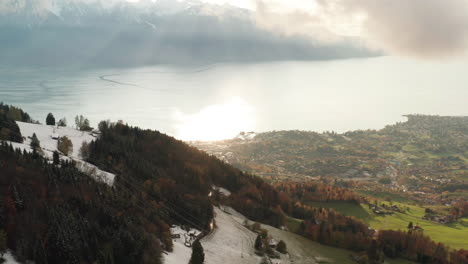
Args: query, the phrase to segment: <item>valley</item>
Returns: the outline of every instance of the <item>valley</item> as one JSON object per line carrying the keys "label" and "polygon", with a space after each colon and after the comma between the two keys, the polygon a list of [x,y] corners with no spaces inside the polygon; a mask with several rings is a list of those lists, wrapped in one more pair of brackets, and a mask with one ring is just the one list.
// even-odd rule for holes
{"label": "valley", "polygon": [[[331,209],[364,221],[372,228],[378,230],[385,229],[406,230],[410,222],[421,227],[426,235],[455,249],[468,248],[468,221],[467,190],[468,170],[468,119],[464,117],[447,117],[416,115],[408,115],[408,121],[388,126],[380,130],[355,131],[343,133],[328,132],[320,133],[301,131],[282,131],[262,133],[242,133],[237,137],[230,140],[207,142],[191,142],[191,144],[210,153],[242,170],[254,173],[276,186],[286,185],[281,190],[291,195],[288,185],[300,184],[306,186],[310,182],[320,183],[322,187],[310,186],[308,190],[316,190],[316,194],[305,194],[306,190],[297,193],[297,198],[307,205],[314,207]],[[350,201],[345,201],[343,197],[330,195],[327,185],[340,194],[346,190],[351,190],[355,194],[348,194]],[[388,208],[394,206],[397,211],[382,208],[381,204]],[[380,209],[370,209],[377,203]]]}
{"label": "valley", "polygon": [[468,264],[468,104],[468,0],[351,0],[0,0],[0,264]]}

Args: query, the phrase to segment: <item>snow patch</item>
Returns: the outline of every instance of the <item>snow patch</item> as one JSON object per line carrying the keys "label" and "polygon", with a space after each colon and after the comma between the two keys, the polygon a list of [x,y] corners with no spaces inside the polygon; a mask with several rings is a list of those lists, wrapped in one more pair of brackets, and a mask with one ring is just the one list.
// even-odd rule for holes
{"label": "snow patch", "polygon": [[70,127],[59,127],[44,125],[28,123],[20,122],[16,122],[20,129],[21,133],[26,139],[24,143],[29,145],[32,135],[35,133],[40,142],[41,148],[47,151],[53,152],[57,150],[57,142],[56,137],[62,137],[66,136],[70,139],[73,145],[73,150],[69,157],[75,159],[79,159],[79,150],[83,142],[87,142],[88,143],[96,139],[90,132],[80,131]]}
{"label": "snow patch", "polygon": [[243,132],[239,133],[235,138],[235,139],[246,140],[251,140],[255,138],[257,134],[254,132]]}
{"label": "snow patch", "polygon": [[58,151],[57,146],[57,138],[65,136],[71,140],[73,145],[73,150],[68,157],[66,156],[61,156],[61,160],[71,160],[75,161],[78,170],[98,180],[112,186],[115,178],[114,174],[100,170],[99,168],[82,160],[79,154],[79,150],[84,142],[88,143],[96,139],[96,136],[92,133],[78,130],[68,127],[59,127],[21,122],[16,122],[20,129],[21,134],[25,139],[23,143],[8,142],[16,149],[20,149],[22,151],[32,152],[32,148],[30,146],[32,135],[35,133],[38,139],[45,158],[53,161],[53,152]]}
{"label": "snow patch", "polygon": [[226,210],[215,207],[215,213],[216,229],[201,240],[204,250],[206,264],[217,264],[221,263],[226,264],[236,264],[240,263],[247,264],[260,264],[261,258],[254,254],[254,243],[257,235],[242,225],[242,217],[235,216],[229,213],[232,209],[225,208]]}
{"label": "snow patch", "polygon": [[97,180],[105,183],[111,186],[112,186],[115,178],[115,174],[114,174],[100,170],[97,166],[91,164],[83,161],[81,160],[74,159],[75,163],[76,163],[76,167],[79,171],[83,173],[91,176]]}
{"label": "snow patch", "polygon": [[186,241],[187,242],[193,243],[196,237],[202,233],[199,230],[191,229],[187,231],[178,226],[171,228],[171,233],[173,237],[173,252],[167,252],[163,256],[165,264],[180,264],[189,263],[191,256],[192,252],[192,248],[185,245]]}
{"label": "snow patch", "polygon": [[214,191],[217,191],[226,196],[230,196],[231,194],[232,193],[228,190],[224,188],[216,186],[213,185],[212,187]]}
{"label": "snow patch", "polygon": [[[256,256],[254,246],[257,234],[244,226],[244,222],[251,223],[246,217],[230,207],[224,206],[214,207],[215,215],[216,229],[201,240],[204,250],[206,264],[236,264],[240,263],[245,264],[256,264],[261,263],[262,257]],[[276,259],[268,258],[269,264],[287,264],[294,263],[288,254],[280,254],[280,259]],[[263,227],[274,228],[266,225],[261,225]],[[281,238],[274,236],[276,241]],[[315,263],[309,261],[308,264]]]}
{"label": "snow patch", "polygon": [[20,264],[19,262],[15,260],[14,256],[12,255],[10,251],[7,251],[3,256],[4,261],[3,264]]}

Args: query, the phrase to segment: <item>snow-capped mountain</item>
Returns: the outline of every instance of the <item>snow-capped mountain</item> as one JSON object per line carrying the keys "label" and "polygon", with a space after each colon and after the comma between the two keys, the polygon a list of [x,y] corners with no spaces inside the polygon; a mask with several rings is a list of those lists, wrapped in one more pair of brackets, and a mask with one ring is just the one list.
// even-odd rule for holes
{"label": "snow-capped mountain", "polygon": [[229,9],[234,14],[247,14],[247,10],[245,10],[229,6],[208,5],[198,1],[184,1],[162,0],[156,1],[148,0],[144,0],[134,3],[128,2],[124,0],[3,0],[0,4],[0,25],[10,24],[8,25],[35,27],[57,25],[79,26],[88,25],[92,25],[97,26],[95,22],[106,23],[131,23],[144,24],[155,20],[159,17],[175,15],[181,13],[196,15],[200,15],[205,11],[209,11],[214,13],[225,12]]}
{"label": "snow-capped mountain", "polygon": [[177,1],[171,0],[143,0],[136,3],[131,3],[124,0],[0,0],[0,7],[0,63],[10,65],[25,65],[56,66],[60,65],[97,66],[138,66],[150,64],[201,64],[230,61],[329,59],[348,57],[367,56],[368,52],[345,45],[338,44],[334,46],[321,47],[304,37],[299,36],[287,37],[257,26],[252,11],[228,5],[213,5],[194,0]]}

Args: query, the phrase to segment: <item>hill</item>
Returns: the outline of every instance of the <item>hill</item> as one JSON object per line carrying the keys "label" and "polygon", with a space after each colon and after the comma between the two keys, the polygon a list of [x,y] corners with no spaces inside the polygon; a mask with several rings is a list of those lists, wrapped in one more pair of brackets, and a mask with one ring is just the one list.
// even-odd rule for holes
{"label": "hill", "polygon": [[376,189],[366,191],[379,191],[383,189],[393,191],[404,199],[411,199],[427,203],[450,204],[462,197],[467,198],[468,162],[468,117],[450,117],[415,115],[407,115],[408,121],[388,126],[380,130],[352,131],[341,134],[330,132],[321,133],[301,131],[280,131],[260,133],[251,139],[239,138],[216,142],[193,142],[192,144],[224,160],[245,171],[255,173],[270,181],[277,181],[321,179],[334,179],[369,183],[361,189],[376,185]]}
{"label": "hill", "polygon": [[[256,208],[248,211],[253,219],[268,222],[272,220],[281,221],[281,216],[274,208],[278,205],[277,192],[260,179],[242,172],[182,142],[157,132],[130,127],[119,123],[100,123],[102,134],[98,139],[90,133],[67,127],[56,127],[15,121],[8,116],[8,124],[14,124],[18,142],[10,141],[12,137],[4,138],[0,148],[0,170],[2,174],[0,185],[1,202],[0,228],[6,231],[7,245],[20,261],[30,259],[37,263],[91,263],[97,262],[130,263],[162,263],[162,251],[173,251],[170,226],[175,225],[191,227],[206,233],[211,229],[213,214],[212,203],[209,195],[214,185],[222,186],[231,190],[238,203],[243,203],[245,196],[238,191],[247,186],[253,186],[265,193],[272,193],[273,197],[249,203]],[[89,148],[87,158],[83,157],[77,146],[69,154],[59,153],[60,159],[57,163],[53,158],[54,151],[58,153],[56,136],[60,138],[68,137],[74,145],[83,145]],[[104,174],[113,176],[110,182],[96,176],[96,171],[110,171]],[[33,134],[38,138],[39,147],[32,148]],[[94,166],[94,170],[82,170],[84,163],[88,167]]]}
{"label": "hill", "polygon": [[[303,221],[295,231],[303,240],[309,239],[331,246],[351,250],[353,259],[380,259],[384,253],[393,258],[402,257],[413,260],[462,263],[465,251],[451,252],[444,246],[418,234],[412,234],[384,232],[377,239],[364,223],[331,210],[310,207],[280,191],[257,176],[245,173],[222,161],[182,142],[156,131],[146,130],[118,123],[104,121],[99,124],[99,136],[92,137],[89,133],[70,128],[59,128],[15,121],[22,139],[18,142],[2,141],[0,148],[0,169],[2,176],[0,183],[1,204],[0,217],[0,237],[6,238],[6,244],[0,246],[9,248],[21,262],[28,259],[38,263],[155,263],[185,261],[191,252],[187,250],[197,238],[206,236],[207,256],[214,248],[213,243],[208,243],[210,236],[218,236],[236,224],[213,208],[218,205],[231,207],[240,213],[237,217],[270,225],[271,233],[290,242],[292,255],[298,260],[307,248],[297,249],[297,237],[293,239],[284,233],[274,233],[273,228],[285,225],[290,216]],[[260,253],[266,258],[288,261],[269,244],[268,230],[261,230],[264,247]],[[62,148],[56,148],[53,143],[57,134],[61,142],[68,136],[75,145],[81,143],[81,151],[58,152]],[[349,257],[345,255],[333,256],[331,252],[349,252],[322,246],[325,253],[310,253],[309,257],[322,257],[332,260],[340,261]],[[112,182],[103,181],[87,170],[80,169],[86,164],[114,176]],[[418,244],[416,248],[398,244],[393,237],[400,237]],[[225,238],[234,241],[251,241],[252,235],[241,236],[233,232],[241,237]],[[229,248],[221,247],[221,254],[229,255]],[[184,238],[177,239],[175,232],[183,232]],[[320,247],[315,243],[309,243],[315,248]],[[354,197],[342,192],[345,197]],[[249,229],[254,227],[243,225]]]}

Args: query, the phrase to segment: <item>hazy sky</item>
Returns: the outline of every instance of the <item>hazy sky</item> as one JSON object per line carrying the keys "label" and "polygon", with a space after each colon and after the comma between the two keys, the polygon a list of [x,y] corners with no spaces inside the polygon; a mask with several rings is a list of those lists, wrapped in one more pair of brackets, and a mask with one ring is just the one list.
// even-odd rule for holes
{"label": "hazy sky", "polygon": [[[388,55],[396,55],[426,59],[442,59],[465,56],[468,45],[468,0],[325,0],[172,0],[37,0],[1,0],[0,5],[0,13],[11,11],[21,3],[27,7],[34,4],[36,10],[43,8],[49,10],[58,2],[62,3],[85,2],[100,2],[104,7],[120,2],[129,1],[146,9],[144,4],[161,3],[156,10],[182,2],[195,4],[206,3],[206,12],[201,14],[219,18],[221,22],[234,16],[237,11],[231,8],[223,8],[223,4],[249,9],[247,22],[253,21],[253,25],[258,29],[267,31],[284,39],[307,38],[316,44],[329,45],[351,40],[356,45],[372,51],[379,52]],[[240,23],[224,35],[245,31]],[[222,8],[213,8],[209,5],[216,4]],[[197,32],[191,32],[192,35],[200,36]]]}
{"label": "hazy sky", "polygon": [[383,51],[388,54],[392,54],[431,59],[447,58],[464,54],[468,45],[468,0],[355,0],[201,0],[205,2],[215,4],[228,4],[249,9],[254,12],[258,26],[289,36],[298,35],[304,35],[308,36],[316,41],[324,43],[337,41],[344,36],[355,36],[360,43],[368,48]]}
{"label": "hazy sky", "polygon": [[[467,114],[466,104],[468,28],[468,0],[229,0],[156,0],[141,0],[129,5],[123,0],[0,0],[0,62],[10,69],[12,65],[27,66],[76,66],[82,69],[94,69],[79,79],[74,70],[51,74],[17,72],[12,68],[14,75],[0,67],[0,79],[5,84],[0,89],[2,100],[24,107],[32,113],[48,113],[52,104],[58,108],[53,111],[64,112],[64,103],[77,106],[68,108],[68,116],[81,112],[96,122],[104,118],[132,120],[138,125],[159,129],[185,139],[210,139],[231,137],[240,130],[266,131],[276,129],[337,130],[377,128],[400,120],[401,115],[411,113],[451,115]],[[122,99],[102,104],[104,98],[117,90]],[[75,97],[63,99],[64,94],[75,95],[77,90],[82,97],[77,103],[69,104]],[[122,101],[129,101],[125,108]]]}

